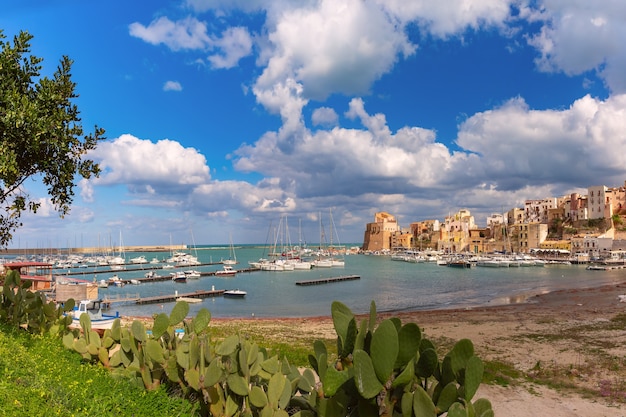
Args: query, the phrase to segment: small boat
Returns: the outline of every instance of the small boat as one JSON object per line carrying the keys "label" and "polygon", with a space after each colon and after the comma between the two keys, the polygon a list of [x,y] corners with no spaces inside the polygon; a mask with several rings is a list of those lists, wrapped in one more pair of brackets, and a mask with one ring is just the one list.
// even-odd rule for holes
{"label": "small boat", "polygon": [[232,290],[228,290],[224,291],[223,295],[226,297],[237,298],[242,298],[246,296],[248,292],[238,289],[230,289]]}
{"label": "small boat", "polygon": [[173,273],[169,274],[172,276],[172,281],[182,283],[186,283],[187,279],[187,277],[185,273],[181,271]]}
{"label": "small boat", "polygon": [[184,272],[188,279],[200,278],[201,274],[199,271],[193,270],[186,270]]}
{"label": "small boat", "polygon": [[80,318],[82,314],[89,314],[92,329],[110,329],[114,321],[120,318],[119,312],[114,315],[107,315],[102,313],[102,300],[81,300],[78,306],[77,305],[71,313],[73,321],[71,327],[80,328]]}
{"label": "small boat", "polygon": [[232,266],[228,265],[223,265],[223,269],[221,270],[216,271],[215,274],[217,276],[232,276],[236,275],[237,271],[232,268]]}
{"label": "small boat", "polygon": [[136,264],[142,264],[149,263],[144,255],[133,258],[130,259],[131,263]]}
{"label": "small boat", "polygon": [[99,288],[108,288],[109,284],[110,283],[106,280],[102,279],[98,281],[97,284]]}
{"label": "small boat", "polygon": [[139,285],[141,282],[137,279],[130,279],[130,283],[133,285]]}
{"label": "small boat", "polygon": [[112,275],[114,276],[110,277],[108,281],[109,285],[120,287],[124,286],[124,281],[120,279],[118,275]]}

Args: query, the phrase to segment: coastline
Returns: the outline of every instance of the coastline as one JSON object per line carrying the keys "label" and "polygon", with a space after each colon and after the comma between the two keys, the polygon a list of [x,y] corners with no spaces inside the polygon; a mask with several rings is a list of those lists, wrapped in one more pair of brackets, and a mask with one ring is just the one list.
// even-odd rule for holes
{"label": "coastline", "polygon": [[[523,417],[550,415],[555,417],[588,416],[626,416],[626,369],[622,366],[626,353],[626,303],[620,302],[619,296],[626,294],[626,282],[592,288],[559,290],[527,297],[524,301],[509,304],[477,307],[420,311],[380,312],[378,318],[399,317],[403,323],[414,322],[419,325],[426,337],[434,340],[437,345],[450,345],[464,337],[472,340],[477,355],[485,361],[505,364],[521,374],[507,385],[482,384],[476,398],[483,397],[492,401],[496,416]],[[257,331],[282,340],[321,338],[335,339],[336,335],[330,315],[299,318],[212,318],[211,326],[239,326],[246,328],[254,327]]]}

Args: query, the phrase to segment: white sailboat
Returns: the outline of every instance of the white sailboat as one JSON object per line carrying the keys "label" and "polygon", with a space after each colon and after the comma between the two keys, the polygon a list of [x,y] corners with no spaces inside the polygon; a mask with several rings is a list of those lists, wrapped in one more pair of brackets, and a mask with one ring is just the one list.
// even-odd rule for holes
{"label": "white sailboat", "polygon": [[222,264],[227,265],[233,265],[237,264],[237,260],[235,251],[232,239],[232,235],[229,235],[229,259],[223,260],[222,259]]}

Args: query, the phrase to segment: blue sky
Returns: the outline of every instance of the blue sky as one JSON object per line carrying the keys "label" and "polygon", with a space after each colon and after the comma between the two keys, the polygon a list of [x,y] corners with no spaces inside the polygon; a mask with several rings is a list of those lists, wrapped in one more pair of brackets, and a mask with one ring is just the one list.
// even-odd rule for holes
{"label": "blue sky", "polygon": [[390,212],[404,225],[424,219],[439,219],[462,208],[469,209],[481,226],[489,214],[522,205],[524,201],[581,192],[593,185],[621,186],[626,176],[626,2],[606,1],[424,0],[207,0],[128,2],[114,0],[107,2],[61,1],[9,2],[0,13],[0,27],[9,40],[22,29],[33,35],[32,53],[43,58],[44,72],[51,75],[63,54],[74,60],[73,73],[84,130],[92,131],[95,124],[105,129],[107,138],[91,156],[103,167],[101,178],[79,182],[71,214],[60,220],[36,180],[25,185],[30,195],[43,203],[39,214],[24,216],[24,225],[16,234],[11,247],[93,246],[123,237],[124,245],[181,243],[218,244],[232,240],[236,243],[265,243],[282,216],[287,215],[292,242],[298,241],[298,229],[309,243],[319,242],[319,216],[328,235],[330,209],[340,242],[361,242],[366,225],[378,210]]}

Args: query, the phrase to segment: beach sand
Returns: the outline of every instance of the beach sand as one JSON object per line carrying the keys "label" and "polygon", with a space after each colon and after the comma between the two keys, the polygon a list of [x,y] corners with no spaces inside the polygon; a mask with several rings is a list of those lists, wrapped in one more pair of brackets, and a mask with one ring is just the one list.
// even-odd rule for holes
{"label": "beach sand", "polygon": [[[512,370],[517,373],[509,384],[482,384],[476,398],[484,397],[492,402],[496,416],[505,417],[551,416],[556,417],[588,416],[626,417],[626,302],[621,302],[619,296],[626,294],[626,283],[589,289],[562,290],[524,299],[510,300],[511,304],[467,309],[386,313],[379,313],[380,317],[398,316],[403,323],[414,322],[421,327],[425,336],[447,351],[455,341],[464,338],[472,340],[477,355],[486,362],[506,364],[500,372],[505,380]],[[287,340],[298,338],[336,338],[330,317],[308,318],[288,318],[212,319],[212,326],[239,323],[246,327],[255,327],[257,331]]]}

